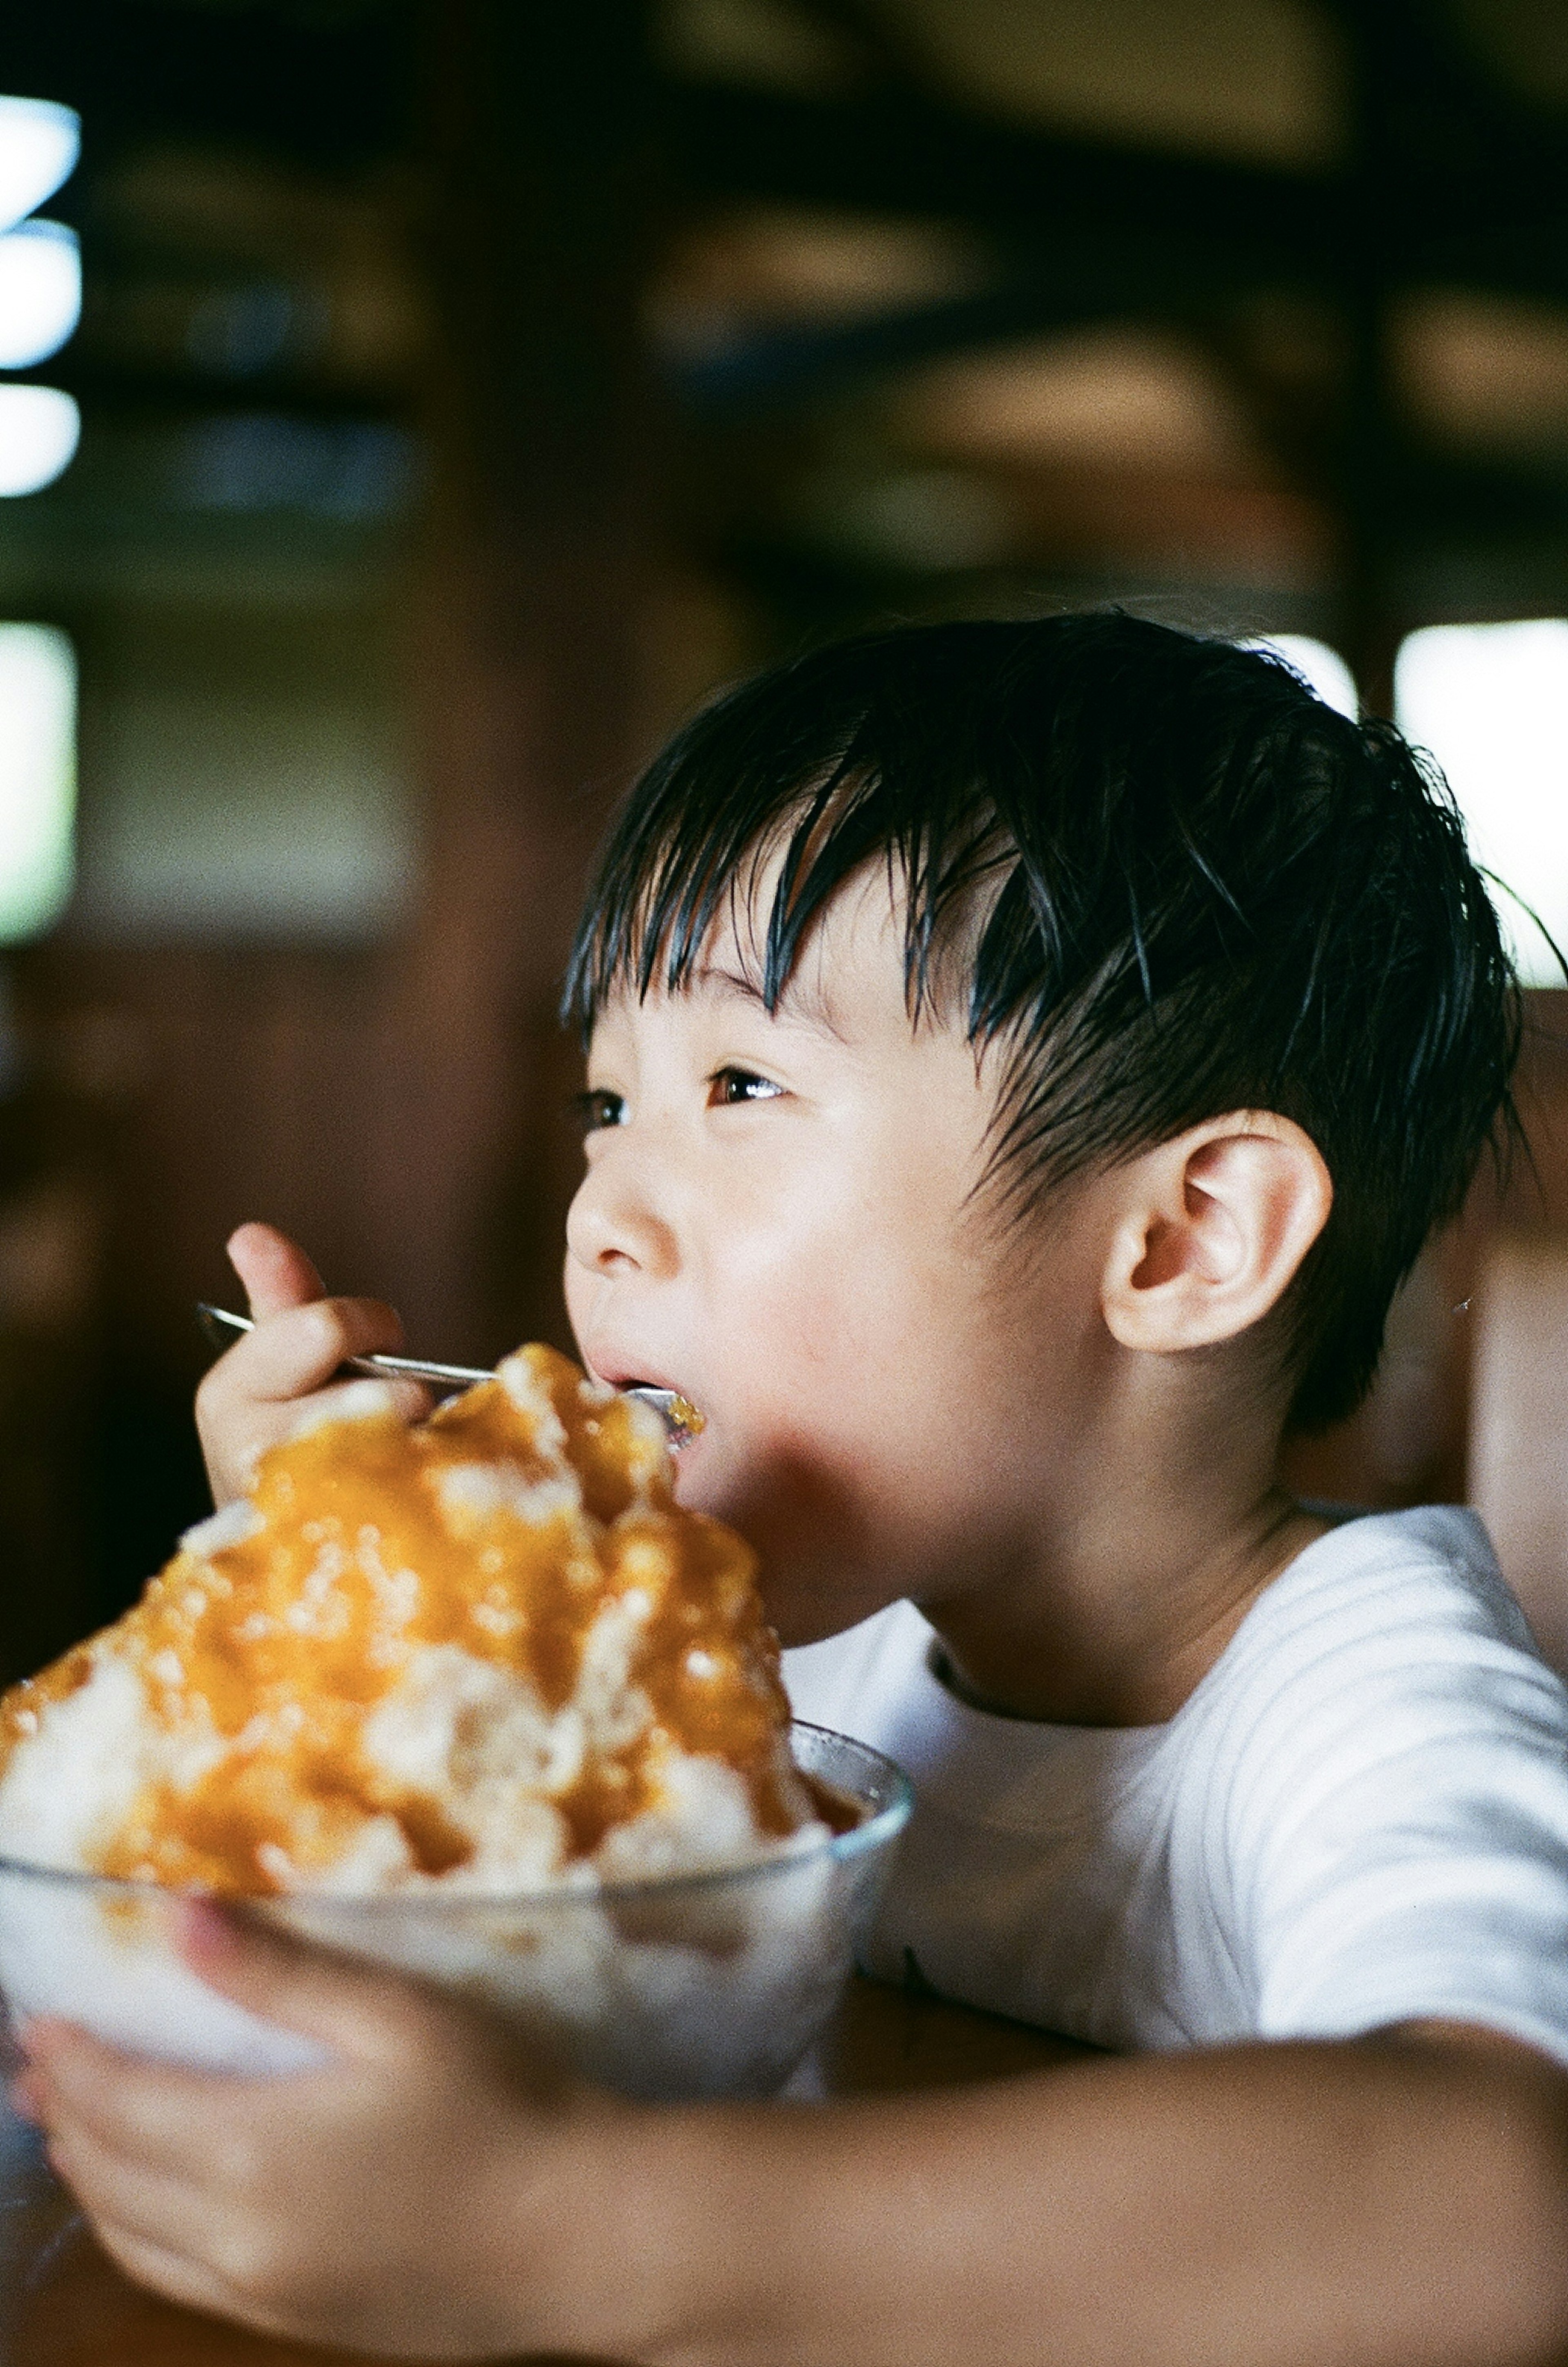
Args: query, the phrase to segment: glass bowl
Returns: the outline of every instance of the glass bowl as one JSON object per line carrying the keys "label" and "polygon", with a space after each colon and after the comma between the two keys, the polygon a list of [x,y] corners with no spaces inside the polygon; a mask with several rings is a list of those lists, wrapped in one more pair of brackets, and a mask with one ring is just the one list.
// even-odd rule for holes
{"label": "glass bowl", "polygon": [[[562,1886],[502,1897],[426,1889],[354,1897],[302,1893],[254,1902],[254,1910],[331,1951],[402,1969],[498,2012],[548,2061],[630,2096],[665,2100],[770,2095],[783,2085],[830,2017],[913,1805],[908,1781],[888,1759],[852,1738],[798,1721],[791,1736],[797,1765],[858,1810],[857,1823],[738,1866],[591,1889]],[[259,2075],[307,2069],[326,2059],[319,2044],[265,2022],[208,1987],[175,1953],[168,1891],[152,1885],[53,1870],[0,1857],[0,1992],[14,2023],[42,2012],[73,2021],[112,2044],[191,2067]]]}

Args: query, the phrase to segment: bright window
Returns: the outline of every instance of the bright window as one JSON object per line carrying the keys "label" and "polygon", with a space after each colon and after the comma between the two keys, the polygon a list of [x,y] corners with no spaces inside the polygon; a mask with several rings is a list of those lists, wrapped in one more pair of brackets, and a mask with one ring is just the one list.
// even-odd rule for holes
{"label": "bright window", "polygon": [[1321,700],[1354,719],[1359,715],[1359,702],[1355,680],[1344,659],[1332,646],[1314,637],[1292,634],[1276,634],[1251,640],[1243,645],[1249,648],[1277,651],[1303,677]]}
{"label": "bright window", "polygon": [[0,97],[0,231],[9,230],[54,194],[73,171],[80,150],[80,120],[74,109],[51,100],[6,96]]}
{"label": "bright window", "polygon": [[80,432],[80,414],[74,400],[62,391],[44,386],[0,382],[0,497],[22,495],[43,489],[62,472],[75,453]]}
{"label": "bright window", "polygon": [[62,223],[33,219],[0,237],[0,369],[28,369],[56,352],[74,332],[81,311],[81,263],[76,233]]}
{"label": "bright window", "polygon": [[1445,772],[1464,815],[1473,855],[1500,885],[1497,905],[1527,984],[1562,986],[1564,976],[1545,938],[1523,907],[1534,912],[1551,937],[1568,953],[1568,619],[1433,627],[1411,634],[1400,649],[1395,670],[1396,719],[1409,738],[1430,752]]}
{"label": "bright window", "polygon": [[0,943],[17,943],[42,934],[62,911],[73,885],[75,789],[76,672],[73,646],[65,634],[50,627],[20,623],[0,623]]}
{"label": "bright window", "polygon": [[[80,123],[74,110],[49,100],[0,96],[0,370],[28,368],[56,351],[73,334],[82,309],[80,257],[76,234],[62,223],[25,219],[60,187],[75,166],[80,148]],[[81,427],[77,405],[66,391],[43,386],[0,383],[0,498],[27,495],[43,489],[62,472],[75,453]]]}

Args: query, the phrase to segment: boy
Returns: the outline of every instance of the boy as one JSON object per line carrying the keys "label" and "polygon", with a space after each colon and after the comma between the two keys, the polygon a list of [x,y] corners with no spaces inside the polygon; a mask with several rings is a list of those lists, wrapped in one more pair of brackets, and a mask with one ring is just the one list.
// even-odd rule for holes
{"label": "boy", "polygon": [[[440,2002],[201,1911],[186,1943],[208,1978],[340,2050],[330,2071],[252,2086],[134,2065],[59,2026],[33,2030],[24,2094],[107,2245],[132,2272],[180,2298],[289,2334],[394,2354],[476,2359],[534,2349],[631,2361],[876,2367],[882,2362],[1533,2362],[1568,2357],[1568,1705],[1537,1658],[1472,1516],[1441,1510],[1330,1523],[1280,1487],[1280,1434],[1347,1410],[1374,1370],[1389,1297],[1433,1225],[1454,1211],[1506,1099],[1517,1005],[1493,915],[1450,807],[1389,729],[1348,724],[1268,660],[1114,616],[909,629],[830,649],[742,688],[697,719],[639,787],[612,842],[574,959],[570,999],[589,1025],[588,1171],[569,1223],[568,1301],[584,1359],[606,1381],[676,1387],[708,1416],[680,1467],[680,1493],[758,1542],[797,1707],[893,1748],[916,1780],[918,1815],[872,1944],[953,1996],[1139,2054],[968,2090],[829,2106],[648,2109],[593,2095],[543,2096]],[[259,1324],[203,1386],[201,1421],[219,1501],[351,1353],[397,1344],[389,1309],[334,1298],[282,1236],[249,1226],[231,1246]]]}

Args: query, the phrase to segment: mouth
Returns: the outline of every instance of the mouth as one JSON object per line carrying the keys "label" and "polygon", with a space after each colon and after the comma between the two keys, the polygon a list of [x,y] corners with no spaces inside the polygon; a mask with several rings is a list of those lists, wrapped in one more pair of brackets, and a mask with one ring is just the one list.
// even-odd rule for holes
{"label": "mouth", "polygon": [[665,1425],[671,1452],[678,1453],[689,1445],[706,1426],[706,1416],[695,1401],[666,1379],[656,1380],[628,1366],[618,1369],[613,1362],[602,1365],[595,1362],[589,1365],[595,1378],[626,1396],[636,1398],[659,1414]]}
{"label": "mouth", "polygon": [[651,1384],[629,1383],[623,1386],[622,1393],[637,1399],[659,1413],[665,1423],[671,1451],[677,1453],[687,1447],[706,1426],[706,1417],[694,1402],[681,1392]]}

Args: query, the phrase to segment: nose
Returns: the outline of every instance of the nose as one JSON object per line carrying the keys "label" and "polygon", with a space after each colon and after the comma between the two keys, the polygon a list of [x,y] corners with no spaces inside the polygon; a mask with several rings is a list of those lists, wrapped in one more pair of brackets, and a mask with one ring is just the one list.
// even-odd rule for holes
{"label": "nose", "polygon": [[585,1175],[569,1209],[567,1230],[569,1258],[597,1278],[636,1271],[656,1279],[669,1279],[679,1267],[678,1241],[673,1227],[658,1206],[644,1163],[625,1150],[599,1157]]}

